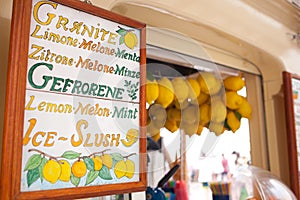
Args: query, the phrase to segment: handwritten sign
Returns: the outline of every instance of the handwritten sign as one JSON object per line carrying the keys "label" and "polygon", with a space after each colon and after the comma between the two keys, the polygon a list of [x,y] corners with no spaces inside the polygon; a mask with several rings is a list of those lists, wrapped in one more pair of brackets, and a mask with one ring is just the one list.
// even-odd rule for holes
{"label": "handwritten sign", "polygon": [[[141,108],[144,100],[141,96],[141,89],[144,72],[141,68],[142,60],[145,60],[145,55],[141,53],[142,30],[144,26],[136,27],[128,23],[123,23],[117,20],[100,17],[102,9],[93,8],[91,13],[74,8],[77,3],[88,7],[92,6],[78,2],[70,1],[72,7],[56,1],[49,1],[33,0],[31,5],[26,78],[24,109],[22,153],[20,185],[20,192],[27,192],[44,191],[56,189],[68,189],[95,186],[100,186],[104,190],[103,194],[110,193],[105,190],[105,186],[110,185],[108,191],[113,191],[113,185],[143,182],[141,167],[145,165],[141,161],[144,142],[141,142],[143,132],[140,127],[143,120]],[[99,16],[94,14],[99,12]]]}

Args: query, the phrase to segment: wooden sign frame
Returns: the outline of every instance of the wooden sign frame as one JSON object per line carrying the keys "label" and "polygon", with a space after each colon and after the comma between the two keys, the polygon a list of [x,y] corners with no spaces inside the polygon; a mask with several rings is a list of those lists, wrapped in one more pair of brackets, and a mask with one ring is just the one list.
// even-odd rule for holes
{"label": "wooden sign frame", "polygon": [[[291,188],[298,200],[299,198],[300,200],[299,175],[300,169],[298,164],[299,160],[299,158],[298,154],[300,154],[299,147],[299,141],[300,131],[299,129],[297,134],[296,125],[296,110],[295,103],[294,99],[297,98],[294,96],[293,87],[293,79],[300,82],[300,76],[287,72],[283,72],[283,84],[285,104],[286,116],[287,138],[288,146],[289,160],[290,182]],[[298,138],[297,137],[298,134]]]}
{"label": "wooden sign frame", "polygon": [[8,72],[7,83],[6,102],[2,158],[1,181],[0,199],[68,199],[83,198],[140,191],[144,191],[147,185],[146,174],[146,135],[145,131],[146,121],[145,90],[146,70],[146,42],[145,35],[146,33],[145,24],[135,21],[92,5],[75,0],[55,0],[47,1],[63,6],[116,23],[126,27],[132,27],[140,32],[139,39],[139,55],[140,53],[139,68],[140,73],[139,82],[139,138],[139,152],[136,152],[139,160],[139,166],[137,166],[139,174],[139,180],[132,182],[124,182],[109,184],[73,187],[32,191],[21,191],[22,156],[24,125],[25,102],[27,75],[27,69],[29,49],[30,24],[32,16],[31,12],[32,8],[33,0],[14,0],[12,22]]}

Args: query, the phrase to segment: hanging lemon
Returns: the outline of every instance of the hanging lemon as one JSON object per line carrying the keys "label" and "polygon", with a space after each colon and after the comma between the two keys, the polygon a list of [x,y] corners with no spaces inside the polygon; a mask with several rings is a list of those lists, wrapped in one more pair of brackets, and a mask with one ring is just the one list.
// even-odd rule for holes
{"label": "hanging lemon", "polygon": [[203,104],[199,107],[200,113],[200,124],[204,126],[211,120],[211,106],[208,104]]}
{"label": "hanging lemon", "polygon": [[150,105],[158,98],[159,92],[159,88],[157,83],[155,79],[152,81],[147,79],[146,82],[146,100],[149,105]]}
{"label": "hanging lemon", "polygon": [[171,120],[166,120],[165,127],[167,129],[172,133],[173,133],[178,130],[178,126],[176,122],[177,121]]}
{"label": "hanging lemon", "polygon": [[196,80],[192,78],[188,78],[187,80],[189,88],[189,92],[188,97],[189,99],[194,100],[198,97],[201,91],[200,85],[199,84],[197,80],[196,82]]}
{"label": "hanging lemon", "polygon": [[201,93],[203,91],[205,93],[211,95],[213,95],[219,92],[222,86],[222,84],[220,80],[216,77],[215,77],[213,73],[206,72],[202,72],[198,75],[197,79],[199,83],[201,89]]}
{"label": "hanging lemon", "polygon": [[157,81],[159,88],[159,95],[157,99],[156,98],[156,103],[160,104],[161,105],[165,108],[166,108],[173,102],[174,96],[174,89],[172,83],[167,77],[163,77],[163,78]]}
{"label": "hanging lemon", "polygon": [[185,101],[188,97],[189,93],[189,87],[186,81],[183,77],[177,77],[172,80],[172,84],[174,89],[174,92],[175,96],[179,103],[181,103]]}
{"label": "hanging lemon", "polygon": [[245,83],[241,76],[230,76],[224,79],[224,87],[228,90],[238,91],[238,90],[242,89],[245,85]]}
{"label": "hanging lemon", "polygon": [[227,113],[227,109],[225,105],[220,98],[212,98],[211,105],[211,120],[215,122],[223,122],[225,120]]}
{"label": "hanging lemon", "polygon": [[188,124],[197,123],[198,126],[200,112],[199,109],[199,107],[195,105],[191,105],[189,106],[183,110],[182,111],[182,116],[181,114],[182,120],[182,121]]}
{"label": "hanging lemon", "polygon": [[234,91],[227,91],[226,94],[226,106],[229,108],[235,110],[233,109],[238,109],[241,105],[243,101],[243,97],[238,94]]}
{"label": "hanging lemon", "polygon": [[203,93],[205,92],[201,92],[198,97],[197,100],[197,102],[196,102],[199,106],[203,104],[210,98],[209,94]]}
{"label": "hanging lemon", "polygon": [[227,115],[227,123],[229,127],[230,127],[232,132],[235,133],[240,127],[240,120],[234,111],[229,111]]}
{"label": "hanging lemon", "polygon": [[224,127],[224,123],[222,122],[223,123],[216,122],[212,122],[208,125],[210,126],[208,127],[210,131],[215,133],[216,136],[218,136],[222,134],[226,129]]}
{"label": "hanging lemon", "polygon": [[243,100],[240,106],[237,110],[238,114],[239,112],[241,116],[247,118],[247,119],[251,119],[252,112],[252,108],[250,104],[249,103],[246,98],[243,97]]}

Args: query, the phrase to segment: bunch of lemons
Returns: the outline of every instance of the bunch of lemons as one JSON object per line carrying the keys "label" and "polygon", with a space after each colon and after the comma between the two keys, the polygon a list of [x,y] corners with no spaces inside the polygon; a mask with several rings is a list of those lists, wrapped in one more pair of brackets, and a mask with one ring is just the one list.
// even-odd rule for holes
{"label": "bunch of lemons", "polygon": [[201,72],[190,77],[176,77],[172,79],[165,77],[156,80],[152,77],[146,83],[146,100],[148,105],[147,114],[147,133],[155,140],[160,139],[160,129],[164,127],[168,129],[172,133],[181,128],[187,135],[191,136],[194,134],[200,135],[204,127],[218,135],[222,134],[226,130],[236,132],[240,126],[240,121],[242,117],[251,119],[252,109],[246,98],[238,94],[238,91],[242,89],[245,85],[243,77],[239,75],[235,76],[228,76],[224,78],[212,72]]}
{"label": "bunch of lemons", "polygon": [[[81,159],[79,159],[72,164],[72,167],[70,164],[67,160],[63,159],[61,160],[49,159],[45,164],[43,167],[42,172],[44,179],[53,184],[57,182],[58,180],[66,182],[69,182],[72,175],[75,177],[80,178],[85,176],[88,170],[87,168],[87,164]],[[102,156],[96,155],[90,159],[93,161],[94,171],[98,171],[102,169],[103,166],[105,166],[109,169],[111,169],[113,164],[113,160],[111,156],[107,154],[100,155]]]}
{"label": "bunch of lemons", "polygon": [[127,158],[126,160],[121,160],[117,162],[114,168],[114,172],[117,178],[119,179],[123,177],[126,177],[130,179],[132,178],[135,172],[135,163],[131,160]]}
{"label": "bunch of lemons", "polygon": [[[26,162],[24,170],[27,174],[26,177],[28,188],[34,183],[39,180],[42,182],[45,180],[51,184],[55,184],[58,182],[69,182],[75,186],[79,186],[81,182],[87,185],[91,184],[98,178],[105,180],[111,180],[123,178],[132,179],[135,173],[135,165],[134,160],[129,159],[130,156],[136,155],[136,153],[132,153],[126,156],[124,156],[118,152],[114,153],[105,153],[107,150],[100,152],[95,152],[87,156],[81,156],[81,153],[70,150],[65,152],[60,156],[54,157],[37,149],[29,149],[30,152],[34,151],[39,153],[31,155]],[[68,160],[75,160],[71,162]],[[46,156],[49,157],[47,160]]]}

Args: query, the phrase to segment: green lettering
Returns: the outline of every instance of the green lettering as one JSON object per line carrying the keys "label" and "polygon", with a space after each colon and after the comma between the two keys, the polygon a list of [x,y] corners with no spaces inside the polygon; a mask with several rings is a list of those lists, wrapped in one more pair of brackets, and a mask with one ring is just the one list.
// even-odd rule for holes
{"label": "green lettering", "polygon": [[48,76],[43,76],[44,82],[40,85],[35,84],[33,80],[33,74],[35,69],[41,66],[46,66],[51,72],[53,68],[53,65],[52,64],[42,63],[37,63],[33,65],[30,69],[28,73],[28,79],[29,83],[33,88],[37,89],[41,89],[45,88],[47,84],[52,78],[53,77]]}

